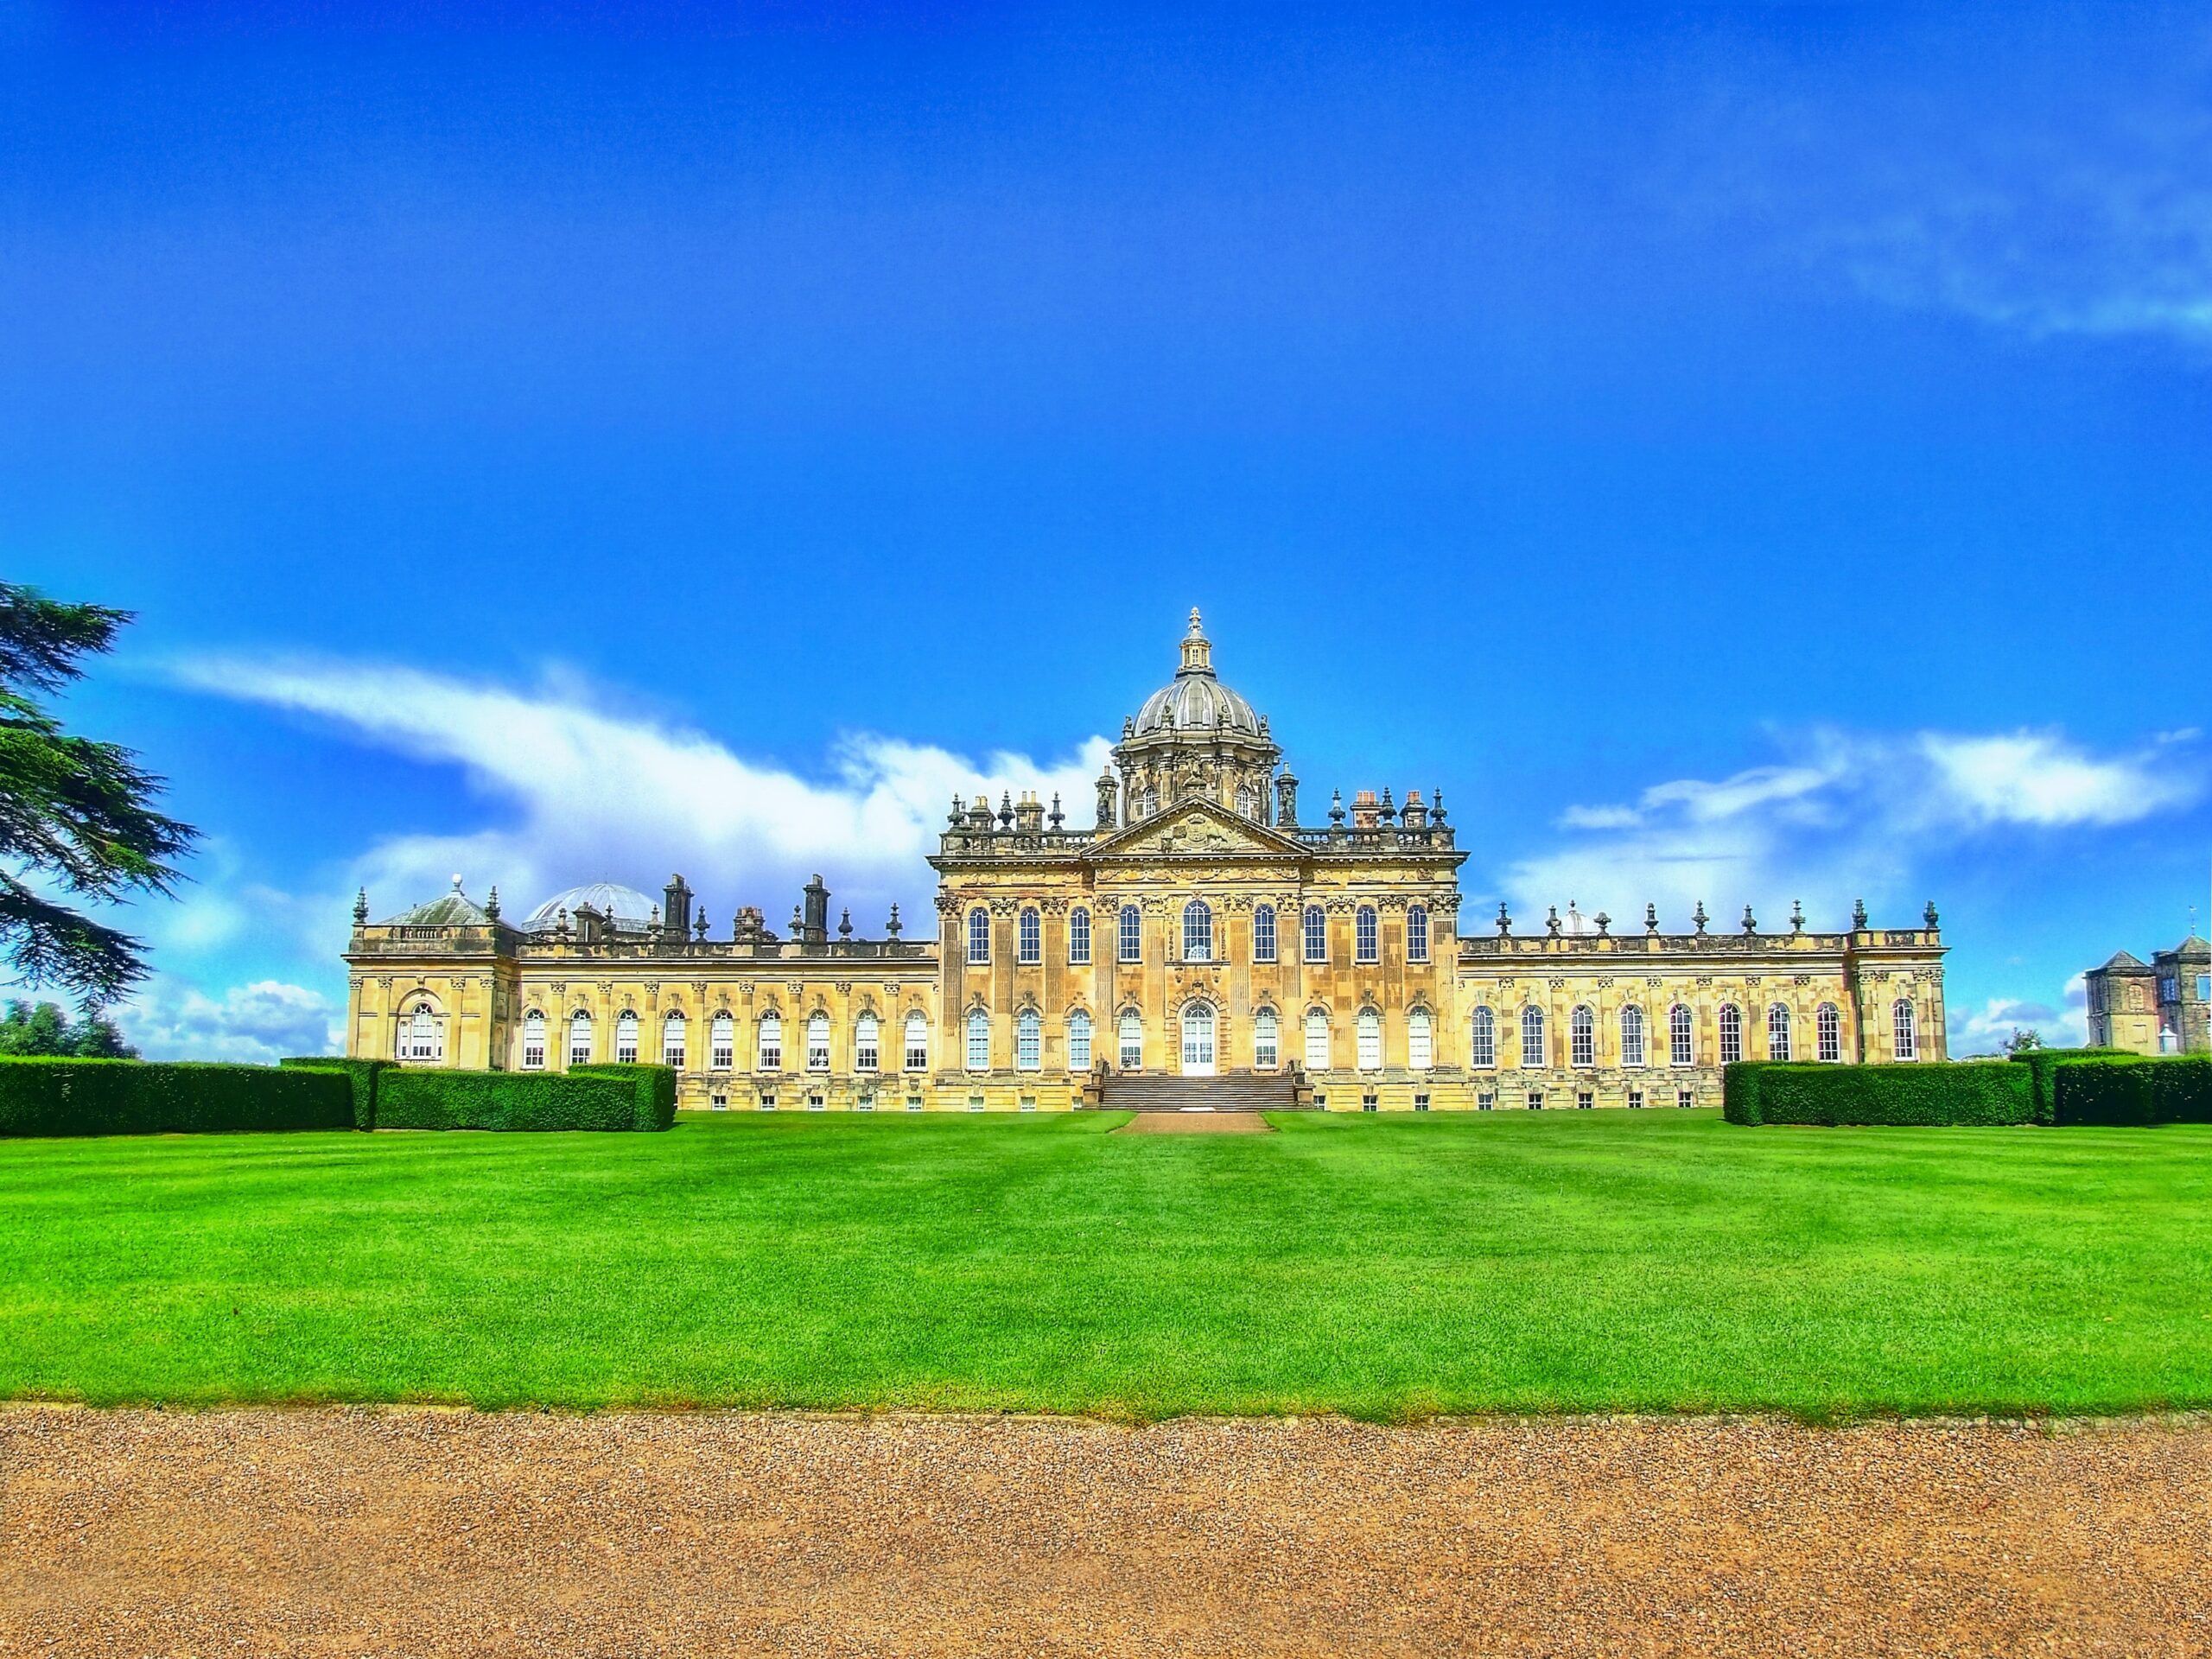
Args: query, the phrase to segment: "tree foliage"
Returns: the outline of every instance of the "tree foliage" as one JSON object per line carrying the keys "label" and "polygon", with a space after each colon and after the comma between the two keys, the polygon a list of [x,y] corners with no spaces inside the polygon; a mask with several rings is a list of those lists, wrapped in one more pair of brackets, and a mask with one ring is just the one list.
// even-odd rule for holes
{"label": "tree foliage", "polygon": [[142,979],[147,971],[142,942],[68,906],[67,898],[116,904],[135,891],[168,894],[180,878],[173,861],[198,839],[193,828],[152,809],[163,780],[140,769],[132,750],[69,734],[30,694],[56,692],[82,676],[81,658],[109,651],[130,613],[99,605],[57,601],[29,587],[0,582],[0,947],[21,980],[34,988],[58,985],[92,1006],[111,1000]]}
{"label": "tree foliage", "polygon": [[137,1058],[139,1051],[126,1044],[114,1023],[95,1010],[73,1023],[57,1004],[43,1001],[35,1005],[20,1000],[10,1001],[5,1015],[0,1017],[0,1056],[101,1058]]}

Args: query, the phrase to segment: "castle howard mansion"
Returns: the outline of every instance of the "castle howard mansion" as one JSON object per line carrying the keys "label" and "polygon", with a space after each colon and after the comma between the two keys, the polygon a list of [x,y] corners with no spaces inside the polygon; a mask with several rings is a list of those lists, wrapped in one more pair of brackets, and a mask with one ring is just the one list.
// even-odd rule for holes
{"label": "castle howard mansion", "polygon": [[881,938],[856,938],[816,876],[782,938],[751,907],[719,938],[680,875],[659,899],[609,883],[574,888],[547,899],[518,925],[460,888],[379,924],[357,902],[349,949],[349,1053],[416,1065],[555,1071],[591,1061],[658,1060],[677,1068],[683,1106],[737,1109],[1026,1110],[1173,1101],[1392,1110],[1685,1106],[1718,1103],[1720,1065],[1744,1058],[1846,1063],[1941,1059],[1944,1030],[1941,935],[1932,905],[1917,926],[1875,928],[1859,906],[1847,931],[1759,931],[1751,914],[1713,930],[1700,903],[1687,931],[1668,931],[1652,908],[1633,921],[1553,908],[1542,920],[1461,916],[1456,838],[1441,799],[1361,789],[1309,823],[1267,718],[1218,678],[1195,611],[1173,677],[1124,722],[1087,828],[1070,827],[1058,799],[955,800],[938,846],[937,928],[927,939],[904,937],[894,906]]}

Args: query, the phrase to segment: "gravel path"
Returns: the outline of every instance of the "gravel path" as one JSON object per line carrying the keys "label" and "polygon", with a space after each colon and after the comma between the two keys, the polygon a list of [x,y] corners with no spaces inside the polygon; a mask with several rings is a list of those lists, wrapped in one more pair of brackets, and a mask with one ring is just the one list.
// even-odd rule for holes
{"label": "gravel path", "polygon": [[359,1410],[156,1412],[0,1408],[0,1655],[1161,1654],[2204,1654],[2212,1651],[2212,1429],[2145,1423],[2048,1434],[2018,1425],[1877,1425],[1838,1431],[1714,1420],[1517,1421],[1384,1429],[1338,1421],[1188,1421],[1140,1430],[1052,1420],[715,1414],[572,1416]]}

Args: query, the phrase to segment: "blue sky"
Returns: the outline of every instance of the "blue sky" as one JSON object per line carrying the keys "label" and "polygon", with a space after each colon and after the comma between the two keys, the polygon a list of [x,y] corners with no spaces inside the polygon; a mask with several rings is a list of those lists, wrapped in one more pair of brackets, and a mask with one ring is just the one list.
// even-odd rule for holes
{"label": "blue sky", "polygon": [[1468,918],[1510,902],[1781,919],[1800,897],[1816,925],[1942,907],[1957,1045],[1984,1047],[2016,1021],[2077,1032],[2080,969],[2176,941],[2208,889],[2207,639],[2212,619],[2212,25],[2162,7],[1201,8],[56,8],[0,2],[0,559],[10,577],[138,611],[127,648],[67,704],[74,722],[139,747],[209,838],[181,902],[132,910],[162,970],[124,1020],[153,1051],[264,1056],[319,1040],[342,1001],[345,909],[360,883],[380,915],[465,876],[521,906],[574,880],[691,878],[721,926],[740,902],[780,919],[814,868],[871,931],[891,900],[926,915],[928,836],[955,787],[1081,787],[1121,718],[1169,673],[1183,613],[1204,606],[1224,676],[1269,714],[1316,810],[1333,787],[1443,788],[1467,849]]}

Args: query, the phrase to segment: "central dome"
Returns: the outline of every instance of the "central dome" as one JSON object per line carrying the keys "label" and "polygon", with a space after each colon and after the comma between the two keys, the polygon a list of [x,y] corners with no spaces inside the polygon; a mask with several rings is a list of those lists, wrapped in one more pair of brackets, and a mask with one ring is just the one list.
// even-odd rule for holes
{"label": "central dome", "polygon": [[1194,607],[1182,645],[1182,663],[1173,683],[1149,696],[1135,718],[1131,735],[1141,738],[1175,730],[1263,738],[1262,721],[1245,698],[1219,682],[1211,664],[1211,645],[1204,634],[1199,613]]}

